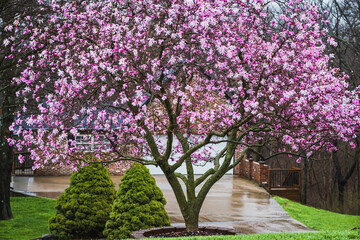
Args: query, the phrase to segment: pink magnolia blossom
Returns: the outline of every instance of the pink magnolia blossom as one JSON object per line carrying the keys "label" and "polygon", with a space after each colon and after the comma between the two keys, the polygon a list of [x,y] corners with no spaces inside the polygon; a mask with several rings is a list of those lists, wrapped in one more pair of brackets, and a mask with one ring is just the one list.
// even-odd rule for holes
{"label": "pink magnolia blossom", "polygon": [[[222,135],[235,126],[248,137],[255,137],[249,128],[262,125],[261,130],[272,129],[267,135],[273,136],[284,135],[283,141],[294,149],[304,149],[326,137],[337,137],[347,141],[352,137],[358,121],[356,114],[358,99],[353,93],[347,90],[346,76],[340,75],[328,65],[329,57],[324,54],[324,44],[321,39],[326,34],[318,29],[316,8],[297,1],[291,2],[286,12],[269,25],[265,25],[266,14],[261,6],[263,1],[242,2],[238,1],[198,1],[172,2],[168,7],[157,1],[143,1],[136,3],[109,0],[96,3],[83,1],[52,5],[54,13],[43,29],[27,27],[25,32],[32,31],[31,42],[25,46],[34,49],[43,48],[38,54],[29,57],[28,67],[17,82],[21,81],[29,85],[20,94],[33,96],[38,101],[47,85],[52,85],[56,88],[45,96],[46,105],[38,104],[39,112],[47,115],[38,118],[36,127],[52,126],[52,130],[46,131],[45,135],[56,135],[59,131],[68,132],[70,127],[90,126],[94,129],[102,129],[121,119],[122,124],[107,130],[109,136],[137,133],[131,139],[136,142],[144,138],[145,128],[157,134],[164,134],[168,129],[170,115],[175,113],[175,105],[179,110],[173,117],[181,132],[190,132],[199,136]],[[54,145],[55,138],[42,144]],[[68,158],[65,150],[59,159]],[[195,145],[202,141],[187,139]],[[152,151],[144,144],[144,153]],[[273,26],[286,26],[279,30]],[[144,101],[150,101],[151,105],[144,105]],[[3,44],[11,44],[8,38]],[[230,96],[231,101],[226,101],[226,96]],[[170,109],[165,109],[166,104],[170,104]],[[8,27],[6,31],[12,31],[13,27]],[[23,115],[28,109],[24,105]],[[281,4],[274,0],[272,4]]]}
{"label": "pink magnolia blossom", "polygon": [[[63,136],[71,135],[77,137],[83,129],[92,132],[96,147],[94,154],[102,154],[105,147],[101,145],[101,138],[106,138],[116,161],[132,160],[160,166],[165,173],[172,174],[182,163],[188,166],[188,181],[192,180],[191,164],[214,163],[213,171],[207,173],[217,179],[242,159],[231,162],[236,148],[243,152],[259,143],[264,137],[280,139],[295,152],[302,150],[310,152],[324,146],[331,150],[332,146],[327,140],[335,138],[350,142],[359,126],[359,100],[355,92],[348,90],[347,77],[329,65],[330,58],[325,52],[324,38],[334,44],[319,27],[317,8],[300,0],[294,0],[286,3],[276,0],[266,2],[261,0],[243,1],[238,0],[180,1],[146,0],[142,1],[124,0],[104,0],[100,1],[52,1],[53,13],[41,28],[33,29],[30,23],[24,33],[30,34],[30,41],[23,46],[37,51],[27,59],[22,59],[29,66],[15,83],[28,85],[19,94],[37,100],[37,114],[29,117],[30,107],[24,106],[17,116],[36,130],[26,131],[20,119],[14,123],[14,133],[20,137],[15,144],[20,148],[31,149],[31,156],[39,167],[48,162],[59,162],[76,165],[79,158],[90,153],[81,151],[74,140],[68,141]],[[280,5],[284,12],[276,19],[268,21],[267,7]],[[227,142],[222,151],[214,153],[210,146]],[[7,28],[17,37],[15,29]],[[11,45],[11,39],[4,42]]]}

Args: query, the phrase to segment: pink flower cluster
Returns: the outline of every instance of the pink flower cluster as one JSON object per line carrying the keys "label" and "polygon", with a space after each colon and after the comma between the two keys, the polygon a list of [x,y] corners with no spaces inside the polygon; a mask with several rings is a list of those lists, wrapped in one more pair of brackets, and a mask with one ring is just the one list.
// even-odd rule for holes
{"label": "pink flower cluster", "polygon": [[[212,161],[216,157],[211,154],[209,146],[220,141],[218,137],[226,137],[232,131],[237,131],[237,148],[244,149],[256,143],[265,136],[279,138],[294,150],[305,149],[315,150],[322,146],[332,147],[327,142],[332,138],[351,140],[359,125],[359,100],[356,94],[348,89],[345,75],[329,66],[330,57],[325,54],[323,38],[333,43],[319,27],[317,22],[319,17],[316,8],[299,0],[293,0],[285,4],[277,0],[268,1],[212,0],[165,1],[159,0],[105,0],[93,1],[52,1],[53,13],[46,16],[41,28],[32,27],[30,19],[26,19],[29,24],[22,34],[31,34],[29,41],[24,44],[24,50],[36,50],[25,60],[28,67],[16,82],[28,86],[18,93],[37,102],[37,108],[30,110],[24,107],[14,125],[14,133],[21,138],[11,142],[19,148],[28,149],[39,166],[48,162],[62,162],[70,164],[74,155],[79,156],[79,148],[73,140],[67,144],[69,134],[76,136],[84,129],[96,136],[104,136],[113,143],[108,151],[117,152],[119,160],[138,159],[142,156],[151,155],[154,164],[161,160],[167,160],[177,154],[187,154],[195,163]],[[271,5],[285,11],[270,23],[267,11]],[[14,39],[6,40],[5,44],[13,44],[17,35],[15,27],[8,27],[7,31],[14,31]],[[120,150],[121,146],[135,146],[137,150],[125,153]],[[156,136],[166,136],[166,142],[159,143]],[[100,153],[104,149],[99,148],[93,151]],[[186,161],[181,157],[174,160]]]}

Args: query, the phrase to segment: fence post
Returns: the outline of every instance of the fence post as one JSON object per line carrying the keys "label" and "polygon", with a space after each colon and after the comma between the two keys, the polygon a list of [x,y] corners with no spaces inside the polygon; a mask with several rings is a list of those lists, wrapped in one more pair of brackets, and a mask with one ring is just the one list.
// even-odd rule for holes
{"label": "fence post", "polygon": [[249,180],[252,180],[252,174],[253,162],[253,158],[251,154],[250,153],[248,157],[249,165]]}
{"label": "fence post", "polygon": [[262,186],[263,186],[263,182],[265,182],[266,181],[265,176],[266,176],[265,169],[264,164],[265,166],[265,161],[259,161],[259,185]]}
{"label": "fence post", "polygon": [[271,195],[271,171],[272,170],[268,169],[268,190],[270,193]]}

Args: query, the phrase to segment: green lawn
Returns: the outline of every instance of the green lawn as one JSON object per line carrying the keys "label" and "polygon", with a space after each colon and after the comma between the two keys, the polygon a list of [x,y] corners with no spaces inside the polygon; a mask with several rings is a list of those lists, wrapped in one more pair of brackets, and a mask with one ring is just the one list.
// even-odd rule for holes
{"label": "green lawn", "polygon": [[[300,233],[281,233],[255,234],[231,236],[194,237],[186,238],[159,238],[158,240],[174,240],[178,239],[189,240],[244,240],[291,239],[298,240],[305,239],[309,240],[326,239],[360,239],[360,230],[350,230],[360,226],[360,216],[356,216],[340,214],[305,206],[280,197],[275,197],[282,207],[294,218],[308,226],[320,232]],[[14,219],[7,221],[0,221],[0,240],[24,240],[39,237],[44,234],[49,233],[48,228],[48,219],[55,214],[55,200],[33,197],[12,197],[11,201]]]}
{"label": "green lawn", "polygon": [[55,215],[55,205],[56,201],[54,200],[36,197],[11,197],[11,206],[14,217],[13,219],[6,221],[0,221],[0,240],[20,240],[40,237],[44,234],[49,233],[48,226],[48,221],[50,217]]}
{"label": "green lawn", "polygon": [[307,226],[313,229],[323,231],[337,231],[350,230],[354,228],[360,228],[360,216],[350,215],[341,214],[332,212],[303,205],[289,200],[284,198],[277,197],[275,196],[274,198],[292,217],[301,222]]}

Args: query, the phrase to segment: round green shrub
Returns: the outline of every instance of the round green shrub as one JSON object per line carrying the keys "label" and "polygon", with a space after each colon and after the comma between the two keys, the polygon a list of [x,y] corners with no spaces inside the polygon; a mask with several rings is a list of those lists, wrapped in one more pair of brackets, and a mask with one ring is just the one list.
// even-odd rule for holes
{"label": "round green shrub", "polygon": [[151,175],[145,166],[138,164],[134,164],[126,172],[122,178],[119,187],[109,220],[108,220],[103,234],[109,239],[118,239],[129,238],[133,231],[155,227],[168,226],[170,225],[169,217],[164,207],[166,201],[161,190],[156,184],[155,180]]}
{"label": "round green shrub", "polygon": [[59,196],[56,203],[56,216],[49,220],[49,228],[51,233],[55,236],[60,239],[89,238],[94,238],[103,237],[102,233],[112,208],[112,204],[115,198],[115,188],[107,169],[98,163],[92,163],[86,166],[71,175],[70,186],[66,189],[64,193]]}

